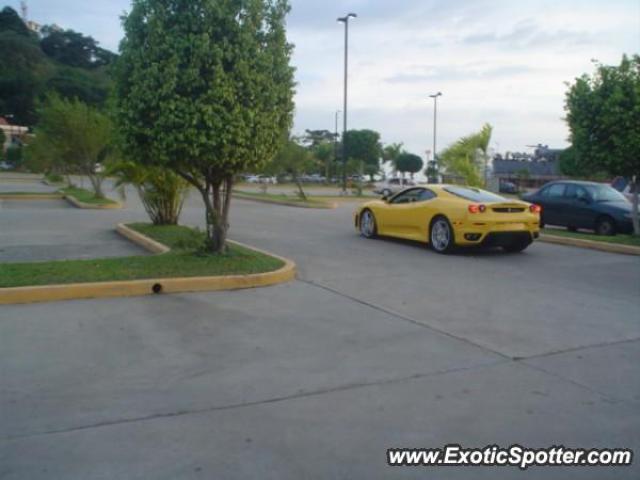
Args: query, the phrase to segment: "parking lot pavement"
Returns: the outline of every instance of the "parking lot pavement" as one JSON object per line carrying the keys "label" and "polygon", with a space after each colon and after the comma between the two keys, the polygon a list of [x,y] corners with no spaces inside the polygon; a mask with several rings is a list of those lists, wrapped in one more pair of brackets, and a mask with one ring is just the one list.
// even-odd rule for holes
{"label": "parking lot pavement", "polygon": [[127,213],[106,211],[83,210],[72,207],[65,200],[0,200],[0,262],[23,262],[127,256],[148,254],[145,250],[120,237],[113,229],[120,218],[129,218]]}
{"label": "parking lot pavement", "polygon": [[39,182],[40,181],[21,181],[11,180],[4,178],[0,178],[0,193],[17,192],[42,193],[54,193],[57,189],[56,187],[52,187]]}
{"label": "parking lot pavement", "polygon": [[[259,290],[68,302],[0,307],[0,478],[295,478],[595,478],[639,478],[640,467],[601,468],[533,468],[524,473],[512,468],[387,468],[385,450],[394,447],[440,447],[451,442],[476,447],[518,443],[525,446],[624,447],[640,452],[640,329],[636,314],[640,301],[640,264],[636,258],[538,243],[519,256],[483,251],[441,257],[414,243],[362,240],[353,231],[349,206],[330,211],[314,211],[237,201],[232,206],[232,237],[292,258],[298,263],[299,281]],[[127,210],[110,212],[109,220],[144,220],[144,214],[132,199]],[[200,224],[202,213],[196,198],[189,200],[183,215],[184,223]]]}

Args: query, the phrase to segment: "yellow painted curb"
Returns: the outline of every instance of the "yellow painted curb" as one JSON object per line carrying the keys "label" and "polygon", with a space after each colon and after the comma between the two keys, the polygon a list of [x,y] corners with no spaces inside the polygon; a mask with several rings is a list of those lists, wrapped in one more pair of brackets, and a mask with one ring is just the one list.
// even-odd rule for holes
{"label": "yellow painted curb", "polygon": [[124,224],[121,223],[116,226],[116,232],[149,251],[156,254],[161,254],[169,252],[170,248],[165,245],[150,238],[128,227]]}
{"label": "yellow painted curb", "polygon": [[[68,300],[100,298],[127,297],[158,294],[215,291],[245,289],[275,285],[293,280],[296,274],[296,266],[293,261],[256,248],[239,243],[240,242],[230,242],[263,254],[269,255],[284,262],[284,266],[275,271],[255,274],[220,276],[147,279],[126,281],[120,281],[22,287],[0,288],[0,305],[13,304],[21,304]],[[167,247],[135,231],[135,233],[147,240],[138,239],[133,241],[147,248],[156,243],[169,251]],[[118,228],[118,232],[124,235],[123,231],[130,230],[123,224],[124,229]]]}
{"label": "yellow painted curb", "polygon": [[115,200],[110,200],[115,203],[95,204],[91,204],[80,201],[72,195],[64,193],[66,194],[63,194],[65,199],[74,206],[81,209],[93,209],[97,210],[110,209],[119,209],[123,208],[123,205]]}
{"label": "yellow painted curb", "polygon": [[289,202],[285,200],[281,200],[266,198],[262,198],[256,197],[249,195],[245,195],[239,192],[234,192],[233,196],[239,199],[258,202],[292,207],[298,208],[315,209],[334,209],[338,207],[338,204],[335,202],[328,202],[318,203],[314,205],[312,204],[301,204],[293,202],[294,201]]}
{"label": "yellow painted curb", "polygon": [[634,247],[636,246],[608,243],[589,240],[572,238],[546,234],[540,234],[539,241],[556,244],[597,250],[612,253],[632,255],[640,255],[640,247]]}
{"label": "yellow painted curb", "polygon": [[0,193],[0,200],[39,200],[60,199],[64,199],[64,195],[56,193],[46,194],[23,194]]}

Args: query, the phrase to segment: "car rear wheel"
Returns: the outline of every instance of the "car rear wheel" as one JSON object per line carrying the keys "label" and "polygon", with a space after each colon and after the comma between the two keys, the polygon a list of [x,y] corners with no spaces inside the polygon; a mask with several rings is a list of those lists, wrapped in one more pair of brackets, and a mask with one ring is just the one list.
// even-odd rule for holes
{"label": "car rear wheel", "polygon": [[598,235],[607,236],[611,236],[616,234],[616,228],[614,220],[610,217],[602,217],[597,220],[595,230]]}
{"label": "car rear wheel", "polygon": [[438,253],[444,254],[450,252],[454,246],[454,238],[453,231],[449,222],[445,217],[440,216],[434,219],[431,225],[430,232],[430,244],[432,249]]}
{"label": "car rear wheel", "polygon": [[392,192],[388,189],[384,189],[382,192],[382,196],[385,197],[386,197],[390,196]]}
{"label": "car rear wheel", "polygon": [[360,232],[363,237],[368,238],[375,238],[377,235],[377,228],[376,224],[375,217],[372,211],[367,209],[363,211],[360,217]]}

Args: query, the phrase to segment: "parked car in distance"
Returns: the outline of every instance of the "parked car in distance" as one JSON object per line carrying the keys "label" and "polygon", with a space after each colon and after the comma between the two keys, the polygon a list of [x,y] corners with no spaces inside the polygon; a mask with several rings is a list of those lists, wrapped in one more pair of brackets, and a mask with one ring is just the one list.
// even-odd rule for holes
{"label": "parked car in distance", "polygon": [[262,175],[244,175],[244,181],[248,183],[255,184],[261,184],[259,183],[268,184],[278,184],[276,177],[272,176]]}
{"label": "parked car in distance", "polygon": [[545,185],[535,192],[523,195],[523,200],[540,205],[542,209],[541,218],[541,227],[545,225],[565,226],[571,231],[578,229],[586,229],[593,230],[600,235],[614,235],[618,233],[631,233],[633,229],[631,219],[632,206],[622,194],[608,185],[593,182],[577,181],[555,181]]}
{"label": "parked car in distance", "polygon": [[506,198],[477,188],[454,185],[429,185],[406,188],[388,199],[368,201],[356,210],[354,217],[355,227],[364,238],[372,238],[378,235],[395,237],[427,243],[438,253],[447,253],[457,246],[472,246],[477,245],[498,246],[509,252],[520,252],[529,246],[539,234],[540,206]]}
{"label": "parked car in distance", "polygon": [[613,181],[611,185],[614,189],[620,192],[629,202],[633,202],[634,187],[629,179],[622,177],[616,177]]}
{"label": "parked car in distance", "polygon": [[499,190],[500,193],[516,194],[518,193],[518,189],[517,185],[511,182],[505,181],[500,183]]}
{"label": "parked car in distance", "polygon": [[374,184],[374,193],[384,195],[382,196],[387,197],[400,191],[408,187],[417,185],[413,181],[409,179],[397,178],[390,178],[385,180]]}

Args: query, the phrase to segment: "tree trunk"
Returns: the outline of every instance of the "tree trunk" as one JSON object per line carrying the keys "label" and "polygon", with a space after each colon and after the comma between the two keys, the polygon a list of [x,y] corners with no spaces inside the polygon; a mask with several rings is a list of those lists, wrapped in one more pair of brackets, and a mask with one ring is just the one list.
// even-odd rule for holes
{"label": "tree trunk", "polygon": [[205,248],[209,253],[222,253],[226,251],[226,243],[228,227],[229,227],[228,219],[233,183],[233,176],[229,175],[217,183],[211,183],[208,179],[206,187],[201,193],[205,204],[207,233]]}
{"label": "tree trunk", "polygon": [[304,191],[301,183],[297,174],[294,174],[294,181],[298,189],[298,195],[303,201],[307,201],[307,197]]}
{"label": "tree trunk", "polygon": [[104,198],[104,194],[102,190],[102,179],[99,174],[91,173],[87,175],[92,185],[93,191],[94,189],[94,194],[96,198]]}

